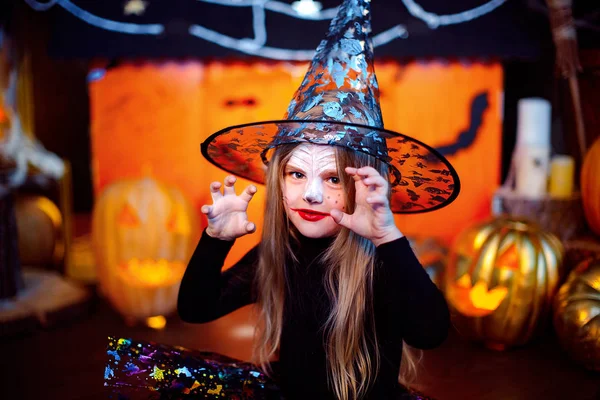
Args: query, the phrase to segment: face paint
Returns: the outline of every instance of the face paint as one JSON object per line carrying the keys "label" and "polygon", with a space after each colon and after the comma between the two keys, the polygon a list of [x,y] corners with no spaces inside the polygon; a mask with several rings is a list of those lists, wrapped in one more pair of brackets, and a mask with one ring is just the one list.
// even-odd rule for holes
{"label": "face paint", "polygon": [[284,196],[284,204],[288,218],[301,234],[307,237],[316,238],[332,236],[339,232],[340,227],[329,214],[331,209],[345,210],[345,201],[341,181],[338,176],[335,150],[330,146],[307,144],[300,144],[293,152],[285,169],[284,186],[283,190]]}

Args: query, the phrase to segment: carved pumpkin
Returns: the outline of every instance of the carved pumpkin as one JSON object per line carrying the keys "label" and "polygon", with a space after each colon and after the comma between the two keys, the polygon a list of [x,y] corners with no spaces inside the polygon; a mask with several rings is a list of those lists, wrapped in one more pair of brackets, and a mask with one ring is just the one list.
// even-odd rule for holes
{"label": "carved pumpkin", "polygon": [[448,249],[437,239],[429,237],[408,237],[409,242],[416,256],[434,283],[443,291],[444,286],[443,286],[445,270],[448,254]]}
{"label": "carved pumpkin", "polygon": [[596,234],[600,235],[600,150],[600,137],[593,144],[586,154],[582,167],[581,174],[581,189],[583,206],[587,222],[590,227]]}
{"label": "carved pumpkin", "polygon": [[554,299],[554,326],[561,345],[573,359],[581,363],[588,369],[600,371],[600,257],[587,259],[578,265],[569,275],[566,281],[561,287]]}
{"label": "carved pumpkin", "polygon": [[190,205],[181,192],[175,188],[166,186],[151,178],[117,182],[107,187],[94,206],[92,236],[95,256],[97,261],[98,276],[101,292],[119,312],[129,321],[140,320],[159,315],[167,315],[175,310],[180,282],[198,237],[194,213]]}
{"label": "carved pumpkin", "polygon": [[[156,179],[176,185],[186,196],[198,212],[202,204],[212,204],[209,189],[210,182],[223,179],[227,174],[213,166],[200,155],[200,143],[213,132],[231,123],[242,123],[254,118],[280,118],[287,105],[281,108],[282,98],[288,95],[273,95],[261,89],[258,99],[254,94],[259,88],[289,86],[289,98],[294,94],[288,76],[284,79],[284,63],[273,69],[265,63],[255,65],[189,62],[182,63],[170,62],[158,64],[126,64],[107,70],[102,79],[91,81],[89,86],[92,118],[91,138],[94,192],[98,197],[107,185],[120,180],[139,176],[140,166],[150,165]],[[264,191],[260,187],[248,209],[249,219],[257,224],[257,233],[237,240],[227,258],[226,265],[232,265],[257,243],[262,225]],[[239,180],[236,186],[239,191],[250,182]],[[206,226],[206,218],[200,218],[201,229]],[[263,70],[261,74],[254,75],[253,68]],[[234,92],[228,84],[240,86]],[[244,84],[250,84],[251,91]]]}
{"label": "carved pumpkin", "polygon": [[529,341],[543,323],[551,307],[551,300],[559,281],[563,252],[562,243],[553,235],[543,231],[535,224],[507,217],[497,217],[467,229],[462,233],[453,246],[448,263],[445,293],[450,307],[455,311],[453,317],[455,325],[461,333],[472,340],[484,342],[488,347],[498,349],[524,344]]}

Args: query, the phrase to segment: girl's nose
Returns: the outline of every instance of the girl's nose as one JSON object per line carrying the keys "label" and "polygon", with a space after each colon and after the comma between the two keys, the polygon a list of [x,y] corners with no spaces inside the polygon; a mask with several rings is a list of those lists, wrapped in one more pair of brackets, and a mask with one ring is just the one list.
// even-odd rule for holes
{"label": "girl's nose", "polygon": [[322,187],[321,183],[319,179],[313,179],[307,183],[303,197],[306,202],[310,204],[317,204],[322,203],[323,199]]}

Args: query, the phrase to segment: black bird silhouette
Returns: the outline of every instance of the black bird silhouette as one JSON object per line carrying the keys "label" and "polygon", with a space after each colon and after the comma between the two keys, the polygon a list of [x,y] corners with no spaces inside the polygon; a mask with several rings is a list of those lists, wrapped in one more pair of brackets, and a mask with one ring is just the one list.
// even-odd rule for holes
{"label": "black bird silhouette", "polygon": [[470,124],[468,128],[460,133],[456,141],[452,143],[439,146],[436,146],[436,150],[444,156],[454,155],[463,149],[470,147],[475,140],[482,123],[484,112],[489,108],[488,96],[488,92],[483,92],[476,95],[471,102],[470,113]]}

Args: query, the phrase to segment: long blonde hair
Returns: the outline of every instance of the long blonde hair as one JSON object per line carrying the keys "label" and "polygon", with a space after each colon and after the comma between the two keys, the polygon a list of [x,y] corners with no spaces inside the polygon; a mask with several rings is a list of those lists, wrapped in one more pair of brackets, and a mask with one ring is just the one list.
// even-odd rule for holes
{"label": "long blonde hair", "polygon": [[[324,324],[326,335],[325,349],[327,357],[329,383],[337,398],[343,400],[356,399],[364,396],[378,374],[379,354],[373,316],[373,279],[375,264],[375,248],[372,242],[343,227],[321,259],[326,267],[324,281],[332,306],[330,313]],[[286,281],[285,266],[286,260],[295,259],[291,249],[293,234],[283,203],[283,181],[285,167],[296,145],[280,145],[275,150],[267,171],[265,212],[257,275],[257,300],[259,316],[254,350],[255,362],[269,372],[269,361],[278,353],[282,328]],[[369,165],[377,169],[383,176],[387,176],[387,165],[368,155],[335,146],[339,177],[345,190],[347,213],[353,213],[355,205],[355,193],[353,180],[343,171],[346,166],[359,167]],[[403,345],[403,366],[399,381],[406,384],[416,369],[416,364],[407,347]]]}
{"label": "long blonde hair", "polygon": [[[324,256],[324,261],[327,266],[325,280],[327,291],[332,302],[332,308],[325,325],[327,329],[326,348],[328,364],[328,375],[332,388],[339,399],[353,399],[361,397],[373,382],[378,373],[379,363],[379,354],[375,332],[375,325],[373,309],[373,279],[375,264],[375,247],[372,242],[344,228],[340,232]],[[355,193],[353,179],[344,172],[345,167],[350,165],[358,167],[369,165],[369,161],[376,161],[370,164],[387,177],[387,169],[384,164],[362,153],[336,148],[336,156],[341,180],[347,197],[346,201],[348,212],[353,213],[355,205]]]}

